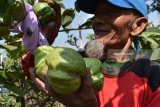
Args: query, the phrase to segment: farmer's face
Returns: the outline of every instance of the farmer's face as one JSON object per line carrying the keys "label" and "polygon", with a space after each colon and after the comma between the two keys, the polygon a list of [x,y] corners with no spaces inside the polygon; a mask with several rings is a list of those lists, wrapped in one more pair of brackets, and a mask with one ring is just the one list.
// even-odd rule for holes
{"label": "farmer's face", "polygon": [[[132,10],[128,10],[123,8],[117,7],[108,3],[105,2],[107,1],[101,0],[101,1],[96,9],[95,13],[95,17],[93,21],[93,28],[95,35],[95,42],[100,44],[96,44],[92,40],[92,45],[90,44],[86,45],[88,49],[89,48],[93,48],[95,51],[95,52],[101,52],[100,54],[102,54],[102,49],[97,51],[95,50],[97,49],[103,45],[104,46],[103,49],[122,49],[125,45],[126,44],[129,37],[130,31],[128,25],[134,17],[133,12]],[[89,49],[90,50],[85,50],[89,52],[93,49]],[[92,52],[88,54],[93,54],[94,52]],[[96,48],[95,47],[93,46],[96,46]],[[93,57],[95,57],[94,55]],[[98,48],[97,46],[98,45]],[[101,58],[101,55],[100,56]]]}
{"label": "farmer's face", "polygon": [[109,47],[107,48],[123,48],[127,41],[129,36],[129,29],[128,25],[134,16],[133,15],[133,11],[124,9],[119,7],[114,6],[108,3],[105,2],[107,1],[102,1],[98,6],[95,13],[95,18],[93,22],[93,31],[94,29],[96,39],[100,41],[107,46]]}

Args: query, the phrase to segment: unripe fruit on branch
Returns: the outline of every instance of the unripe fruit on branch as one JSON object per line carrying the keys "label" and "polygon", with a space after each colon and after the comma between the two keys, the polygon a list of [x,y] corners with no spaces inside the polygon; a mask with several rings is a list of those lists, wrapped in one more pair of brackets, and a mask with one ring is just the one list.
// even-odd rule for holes
{"label": "unripe fruit on branch", "polygon": [[56,14],[53,8],[50,7],[47,3],[43,2],[40,2],[33,5],[33,10],[35,14],[36,14],[41,26],[45,25],[50,22],[54,20],[55,20]]}
{"label": "unripe fruit on branch", "polygon": [[84,58],[86,65],[87,68],[91,68],[90,69],[92,80],[92,85],[95,93],[98,93],[103,87],[104,79],[103,75],[101,71],[102,71],[102,65],[101,61],[95,58]]}

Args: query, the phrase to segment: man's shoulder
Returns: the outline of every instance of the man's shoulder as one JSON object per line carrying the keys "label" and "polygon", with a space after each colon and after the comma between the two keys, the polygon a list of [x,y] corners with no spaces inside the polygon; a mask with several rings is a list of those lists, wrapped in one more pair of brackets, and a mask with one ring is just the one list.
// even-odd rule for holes
{"label": "man's shoulder", "polygon": [[142,73],[149,72],[147,73],[157,71],[157,73],[160,73],[160,63],[159,63],[156,61],[151,60],[147,59],[139,59],[135,60],[131,68],[132,70],[136,72],[137,70],[138,72],[142,71]]}
{"label": "man's shoulder", "polygon": [[138,61],[137,59],[131,68],[131,71],[135,73],[140,77],[145,78],[148,80],[148,83],[152,90],[153,91],[155,91],[159,86],[160,88],[160,63],[158,63],[158,62],[147,59],[138,59]]}

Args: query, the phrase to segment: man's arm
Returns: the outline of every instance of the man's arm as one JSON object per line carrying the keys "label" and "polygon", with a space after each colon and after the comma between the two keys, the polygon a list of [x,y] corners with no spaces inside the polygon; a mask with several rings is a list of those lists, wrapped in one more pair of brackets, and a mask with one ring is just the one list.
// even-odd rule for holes
{"label": "man's arm", "polygon": [[50,45],[52,45],[52,44],[57,36],[60,28],[61,22],[61,6],[55,2],[53,1],[55,0],[38,0],[41,2],[47,2],[54,10],[56,14],[56,18],[51,22],[47,23],[47,24],[42,26],[41,28],[43,32],[47,35],[47,39]]}
{"label": "man's arm", "polygon": [[155,62],[151,61],[150,68],[148,69],[149,73],[148,78],[148,85],[146,91],[146,95],[148,95],[144,98],[146,99],[144,103],[146,104],[143,106],[148,107],[160,107],[160,64]]}

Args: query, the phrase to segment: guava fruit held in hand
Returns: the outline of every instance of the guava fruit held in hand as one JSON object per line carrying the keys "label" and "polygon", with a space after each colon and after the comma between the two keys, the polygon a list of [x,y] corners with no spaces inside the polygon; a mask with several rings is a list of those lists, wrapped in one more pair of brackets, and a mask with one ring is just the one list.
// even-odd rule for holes
{"label": "guava fruit held in hand", "polygon": [[47,3],[43,2],[40,2],[33,5],[33,10],[37,16],[41,26],[45,25],[49,22],[54,20],[56,16],[56,14],[53,8],[50,7]]}
{"label": "guava fruit held in hand", "polygon": [[36,49],[34,53],[35,57],[34,56],[35,69],[35,73],[39,78],[43,80],[43,76],[46,72],[48,68],[45,62],[45,58],[48,53],[55,50],[53,48],[52,46],[43,45],[45,46],[41,46]]}
{"label": "guava fruit held in hand", "polygon": [[84,58],[86,65],[87,68],[91,68],[90,69],[92,80],[92,85],[95,93],[97,93],[103,88],[104,78],[102,73],[101,72],[102,68],[102,64],[101,61],[95,58]]}
{"label": "guava fruit held in hand", "polygon": [[46,56],[45,60],[48,67],[48,79],[49,83],[55,92],[59,93],[60,94],[69,94],[73,93],[78,90],[81,84],[81,76],[85,74],[86,68],[85,62],[83,58],[79,53],[74,50],[69,48],[64,48],[58,47],[53,49],[55,50],[51,52]]}

